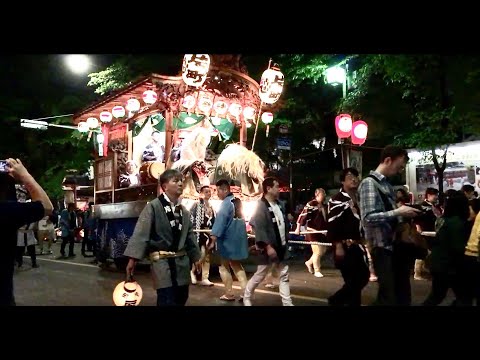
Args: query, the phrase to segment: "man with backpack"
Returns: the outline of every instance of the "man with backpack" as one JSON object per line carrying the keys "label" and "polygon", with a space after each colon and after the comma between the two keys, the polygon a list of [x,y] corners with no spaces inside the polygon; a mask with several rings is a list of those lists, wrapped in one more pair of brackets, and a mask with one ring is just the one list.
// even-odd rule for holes
{"label": "man with backpack", "polygon": [[382,151],[379,166],[373,171],[361,182],[359,189],[361,222],[365,232],[365,237],[372,248],[371,252],[374,270],[378,278],[378,294],[374,305],[406,305],[403,300],[405,293],[410,289],[406,289],[407,283],[404,278],[402,259],[399,252],[395,252],[394,240],[397,225],[401,217],[412,218],[418,215],[421,211],[405,205],[396,207],[395,192],[387,178],[401,173],[405,168],[408,158],[407,152],[402,148],[395,146],[387,146]]}

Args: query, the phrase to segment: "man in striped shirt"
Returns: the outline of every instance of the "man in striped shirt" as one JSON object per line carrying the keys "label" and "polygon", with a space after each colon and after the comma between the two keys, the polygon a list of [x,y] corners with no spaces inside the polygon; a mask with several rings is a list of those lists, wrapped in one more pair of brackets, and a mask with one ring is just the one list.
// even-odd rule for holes
{"label": "man in striped shirt", "polygon": [[398,271],[404,267],[394,257],[394,232],[400,217],[416,217],[421,211],[405,205],[396,208],[394,189],[387,178],[401,173],[405,168],[408,158],[407,152],[403,149],[395,146],[388,146],[383,149],[378,167],[367,176],[361,183],[359,187],[360,209],[361,219],[365,234],[365,237],[372,247],[372,256],[373,266],[378,279],[378,292],[375,305],[397,305],[404,292],[409,290],[405,288],[410,278],[406,279],[402,271]]}

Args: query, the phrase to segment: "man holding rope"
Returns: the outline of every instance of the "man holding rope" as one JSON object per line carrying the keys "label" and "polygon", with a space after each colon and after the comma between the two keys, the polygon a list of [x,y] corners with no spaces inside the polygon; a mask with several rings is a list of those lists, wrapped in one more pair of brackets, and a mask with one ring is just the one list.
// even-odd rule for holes
{"label": "man holding rope", "polygon": [[339,192],[331,198],[328,204],[328,229],[327,238],[332,242],[334,249],[335,266],[340,269],[344,282],[344,286],[340,289],[328,299],[329,305],[338,306],[360,306],[362,289],[368,284],[370,273],[369,269],[367,251],[361,240],[361,232],[360,215],[357,197],[357,191],[359,183],[359,172],[354,168],[347,168],[342,170],[340,177],[342,187]]}

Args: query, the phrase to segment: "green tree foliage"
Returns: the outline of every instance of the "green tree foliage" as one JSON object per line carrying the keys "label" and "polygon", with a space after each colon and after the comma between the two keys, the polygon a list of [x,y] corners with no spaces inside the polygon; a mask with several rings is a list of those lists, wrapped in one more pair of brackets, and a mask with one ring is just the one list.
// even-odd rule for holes
{"label": "green tree foliage", "polygon": [[[354,55],[342,56],[349,67],[350,88],[345,99],[337,103],[337,110],[351,113],[356,119],[361,118],[369,123],[369,139],[383,139],[383,145],[393,142],[407,147],[418,148],[425,151],[427,156],[434,162],[439,177],[440,191],[443,183],[442,178],[446,163],[448,145],[462,140],[478,133],[478,128],[480,85],[480,72],[479,61],[475,57],[434,55]],[[296,84],[309,84],[313,89],[323,86],[321,81],[322,73],[327,67],[338,63],[340,58],[335,55],[284,55],[284,68]],[[438,156],[432,149],[443,145],[444,152]]]}

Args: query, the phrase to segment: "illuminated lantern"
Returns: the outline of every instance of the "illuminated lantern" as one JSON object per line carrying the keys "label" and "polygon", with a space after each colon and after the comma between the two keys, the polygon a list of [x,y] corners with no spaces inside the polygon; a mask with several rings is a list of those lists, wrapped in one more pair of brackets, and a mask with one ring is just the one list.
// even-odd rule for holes
{"label": "illuminated lantern", "polygon": [[214,104],[213,108],[216,114],[219,115],[225,115],[228,110],[228,106],[226,102],[222,101],[216,101]]}
{"label": "illuminated lantern", "polygon": [[247,106],[249,107],[245,107],[243,111],[243,115],[245,119],[253,119],[255,116],[255,109],[253,107]]}
{"label": "illuminated lantern", "polygon": [[130,112],[134,113],[139,111],[141,106],[140,102],[137,99],[133,98],[132,98],[127,101],[126,109]]}
{"label": "illuminated lantern", "polygon": [[351,135],[352,127],[352,119],[350,115],[348,114],[339,114],[335,119],[335,125],[336,131],[338,138],[347,138]]}
{"label": "illuminated lantern", "polygon": [[210,65],[210,56],[207,54],[185,54],[182,67],[182,77],[185,84],[189,86],[200,87],[205,81],[207,77],[208,72]]}
{"label": "illuminated lantern", "polygon": [[112,114],[108,111],[102,111],[100,114],[100,121],[103,123],[109,123],[112,119]]}
{"label": "illuminated lantern", "polygon": [[195,105],[195,97],[191,95],[187,95],[183,100],[182,106],[186,108],[187,109],[192,109]]}
{"label": "illuminated lantern", "polygon": [[267,125],[273,122],[273,114],[270,112],[264,112],[261,118],[263,123]]}
{"label": "illuminated lantern", "polygon": [[202,96],[199,101],[198,106],[199,110],[200,110],[207,115],[209,114],[213,104],[212,105],[212,101],[209,97],[205,96]]}
{"label": "illuminated lantern", "polygon": [[147,91],[143,92],[142,98],[144,102],[145,103],[150,105],[155,103],[156,102],[158,97],[156,92],[152,90],[145,90]]}
{"label": "illuminated lantern", "polygon": [[367,137],[368,131],[368,126],[365,121],[359,120],[353,123],[351,132],[352,144],[361,145],[365,143]]}
{"label": "illuminated lantern", "polygon": [[138,306],[141,301],[143,296],[143,292],[141,286],[135,281],[125,282],[127,281],[123,281],[117,285],[114,290],[113,295],[113,301],[116,306]]}
{"label": "illuminated lantern", "polygon": [[98,127],[99,125],[98,119],[97,119],[94,117],[89,117],[86,122],[89,128],[90,129],[94,129]]}
{"label": "illuminated lantern", "polygon": [[261,118],[263,123],[267,125],[266,134],[267,138],[269,134],[269,124],[273,122],[273,114],[270,112],[264,112]]}
{"label": "illuminated lantern", "polygon": [[272,67],[266,70],[265,70],[261,78],[260,85],[259,94],[260,98],[264,103],[268,104],[272,104],[276,102],[280,97],[283,90],[284,76],[277,67]]}
{"label": "illuminated lantern", "polygon": [[112,113],[113,117],[115,117],[117,119],[123,117],[124,117],[126,112],[124,107],[122,106],[115,106],[114,108],[113,106]]}
{"label": "illuminated lantern", "polygon": [[89,127],[87,123],[82,121],[83,122],[79,122],[77,128],[78,126],[78,131],[82,133],[85,133],[89,131]]}
{"label": "illuminated lantern", "polygon": [[229,108],[229,113],[236,118],[238,118],[242,112],[242,106],[236,103],[232,103]]}

